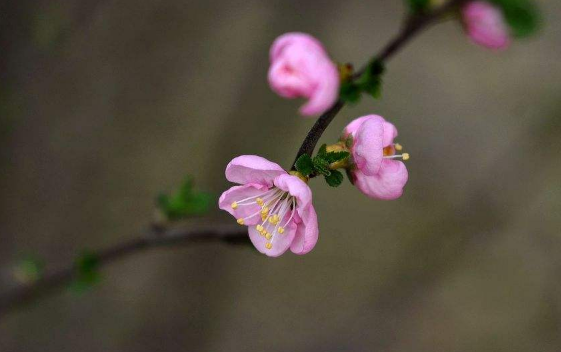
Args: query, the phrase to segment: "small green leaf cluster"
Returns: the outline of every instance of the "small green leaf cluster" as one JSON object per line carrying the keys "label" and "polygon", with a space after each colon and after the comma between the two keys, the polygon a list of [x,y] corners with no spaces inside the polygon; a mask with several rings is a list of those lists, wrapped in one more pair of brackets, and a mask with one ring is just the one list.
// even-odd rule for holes
{"label": "small green leaf cluster", "polygon": [[505,19],[512,31],[512,35],[516,38],[523,38],[535,33],[539,29],[541,21],[540,13],[537,4],[532,0],[490,0],[490,2],[498,6],[502,9]]}
{"label": "small green leaf cluster", "polygon": [[101,277],[99,271],[100,261],[98,255],[92,252],[86,251],[76,258],[75,265],[75,279],[70,287],[76,292],[81,292],[85,291],[89,289],[99,282]]}
{"label": "small green leaf cluster", "polygon": [[381,98],[382,84],[382,76],[385,70],[384,65],[380,61],[374,60],[367,66],[365,70],[356,80],[348,79],[342,82],[340,90],[340,98],[347,103],[356,103],[360,100],[362,93],[369,95],[376,99]]}
{"label": "small green leaf cluster", "polygon": [[407,2],[409,9],[411,13],[420,13],[425,11],[429,8],[430,4],[430,0],[407,0]]}
{"label": "small green leaf cluster", "polygon": [[162,194],[157,198],[157,203],[158,207],[168,220],[177,220],[188,216],[199,215],[206,213],[210,207],[212,197],[207,193],[194,190],[194,183],[192,177],[187,177],[182,184],[178,191],[172,195]]}
{"label": "small green leaf cluster", "polygon": [[17,266],[14,269],[14,275],[17,280],[23,283],[29,283],[34,282],[41,278],[43,274],[44,270],[44,262],[38,258],[34,256],[28,256],[19,262]]}
{"label": "small green leaf cluster", "polygon": [[328,185],[332,187],[338,187],[343,182],[343,174],[337,170],[330,169],[330,165],[337,162],[343,161],[349,157],[350,153],[346,151],[327,152],[325,143],[319,150],[316,156],[313,158],[306,154],[299,157],[295,164],[297,171],[306,177],[315,177],[321,175],[323,175]]}

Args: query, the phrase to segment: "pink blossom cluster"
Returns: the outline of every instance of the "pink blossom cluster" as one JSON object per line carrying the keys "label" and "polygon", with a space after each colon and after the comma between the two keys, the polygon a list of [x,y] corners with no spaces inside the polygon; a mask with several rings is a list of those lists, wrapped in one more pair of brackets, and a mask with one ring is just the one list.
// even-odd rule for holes
{"label": "pink blossom cluster", "polygon": [[[308,178],[295,171],[288,172],[275,163],[256,155],[243,155],[233,159],[226,167],[226,178],[237,185],[224,192],[219,199],[219,207],[234,216],[239,224],[247,226],[250,239],[258,251],[270,257],[280,256],[289,249],[296,254],[305,254],[312,250],[317,242],[319,233],[317,217],[312,201],[312,192],[307,183]],[[394,141],[398,133],[394,125],[377,115],[369,115],[355,119],[344,129],[339,146],[349,152],[349,156],[343,167],[347,168],[354,185],[368,197],[385,200],[400,198],[408,178],[408,173],[404,163],[398,159],[408,160],[408,154],[396,154],[402,147]],[[319,114],[330,108],[338,98],[339,78],[337,67],[329,58],[320,42],[309,35],[301,33],[288,33],[275,40],[270,51],[271,62],[269,80],[272,89],[280,95],[287,98],[304,97],[309,101],[299,110],[305,115]]]}

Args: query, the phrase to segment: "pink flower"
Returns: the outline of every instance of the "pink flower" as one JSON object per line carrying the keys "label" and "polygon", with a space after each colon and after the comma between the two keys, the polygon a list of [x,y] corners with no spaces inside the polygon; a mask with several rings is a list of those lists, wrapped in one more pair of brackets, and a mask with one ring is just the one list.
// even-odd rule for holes
{"label": "pink flower", "polygon": [[286,33],[275,40],[270,50],[270,66],[268,74],[268,81],[273,91],[285,98],[295,98],[300,97],[307,98],[308,102],[300,108],[300,113],[307,116],[318,115],[330,108],[337,101],[340,81],[337,66],[331,61],[322,45],[316,38],[304,33]]}
{"label": "pink flower", "polygon": [[233,159],[226,168],[226,178],[231,182],[240,184],[240,186],[234,186],[222,194],[219,200],[219,207],[233,215],[239,224],[248,226],[250,239],[254,245],[260,252],[272,257],[280,256],[290,247],[291,251],[297,254],[305,254],[313,249],[318,239],[318,229],[317,216],[312,203],[312,193],[307,184],[298,177],[289,174],[277,164],[258,156],[250,155],[244,155]]}
{"label": "pink flower", "polygon": [[386,121],[383,117],[375,115],[368,115],[356,119],[346,126],[343,137],[350,146],[352,158],[354,163],[351,172],[355,186],[366,195],[372,198],[387,200],[399,198],[408,179],[408,173],[404,163],[394,159],[401,158],[406,161],[409,157],[408,153],[396,156],[395,151],[403,148],[393,140],[398,134],[397,130],[394,125]]}
{"label": "pink flower", "polygon": [[506,23],[501,9],[485,1],[474,1],[467,4],[462,10],[463,22],[468,35],[472,41],[478,44],[491,49],[506,49],[510,44],[510,35],[508,26]]}

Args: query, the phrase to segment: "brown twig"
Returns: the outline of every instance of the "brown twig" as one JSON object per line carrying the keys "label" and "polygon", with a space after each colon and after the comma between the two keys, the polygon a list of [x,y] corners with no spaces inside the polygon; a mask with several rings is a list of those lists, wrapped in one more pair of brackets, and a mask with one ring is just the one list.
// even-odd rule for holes
{"label": "brown twig", "polygon": [[[97,260],[97,268],[115,261],[146,250],[164,247],[176,247],[187,244],[216,242],[230,244],[244,244],[248,242],[247,229],[239,225],[223,226],[212,226],[193,228],[178,227],[166,229],[159,227],[152,227],[142,235],[108,248],[90,254]],[[29,302],[52,293],[76,279],[79,274],[75,264],[71,264],[44,274],[41,278],[29,284],[16,287],[0,296],[0,319],[8,312]]]}
{"label": "brown twig", "polygon": [[[408,42],[423,30],[438,19],[466,1],[467,0],[452,0],[435,10],[422,15],[410,16],[399,34],[384,47],[370,62],[377,62],[384,63],[400,50]],[[295,169],[296,160],[304,154],[312,155],[317,143],[322,135],[336,115],[341,111],[345,104],[342,100],[338,100],[330,109],[320,116],[307,135],[298,151],[293,163],[291,169]],[[365,71],[368,65],[365,65],[354,74],[352,79],[356,81]]]}

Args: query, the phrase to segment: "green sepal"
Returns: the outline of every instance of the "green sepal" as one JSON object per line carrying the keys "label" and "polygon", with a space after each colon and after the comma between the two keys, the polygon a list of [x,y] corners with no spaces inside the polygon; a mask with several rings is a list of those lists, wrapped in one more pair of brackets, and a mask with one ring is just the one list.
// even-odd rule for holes
{"label": "green sepal", "polygon": [[345,144],[346,148],[350,150],[353,147],[354,141],[353,135],[349,134],[345,141]]}

